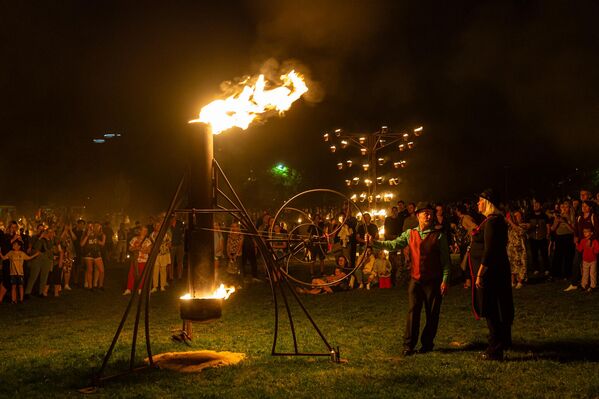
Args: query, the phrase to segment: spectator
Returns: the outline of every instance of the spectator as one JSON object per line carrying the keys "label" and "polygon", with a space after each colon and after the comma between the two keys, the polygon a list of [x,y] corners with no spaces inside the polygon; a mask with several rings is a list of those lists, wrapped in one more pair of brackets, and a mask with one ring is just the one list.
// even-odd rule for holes
{"label": "spectator", "polygon": [[582,270],[581,289],[591,292],[596,289],[597,277],[597,256],[599,253],[599,243],[595,237],[593,229],[589,227],[583,227],[583,238],[577,245],[577,249],[582,255]]}
{"label": "spectator", "polygon": [[[19,233],[18,225],[16,221],[11,221],[5,233],[0,233],[0,254],[6,254],[13,249],[13,243],[16,241],[21,241],[21,236]],[[4,259],[2,263],[2,280],[0,288],[0,304],[4,296],[7,292],[12,290],[11,266],[11,259]]]}
{"label": "spectator", "polygon": [[[130,295],[134,287],[135,282],[139,280],[142,275],[146,265],[152,245],[152,242],[148,236],[148,230],[147,226],[140,226],[139,234],[132,238],[129,244],[130,251],[137,255],[134,260],[133,258],[129,271],[126,290],[123,293],[123,295]],[[139,294],[144,280],[142,279],[137,286]]]}
{"label": "spectator", "polygon": [[506,219],[508,223],[508,235],[507,252],[512,274],[512,288],[521,289],[525,280],[527,271],[526,233],[528,227],[523,221],[522,213],[520,210],[516,210],[509,215]]}
{"label": "spectator", "polygon": [[[170,250],[171,248],[171,235],[170,230],[167,230],[160,244],[159,252],[156,258],[153,270],[153,286],[151,293],[157,292],[159,286],[161,291],[165,291],[168,285],[167,280],[167,267],[171,262]],[[155,242],[162,224],[161,222],[156,222],[152,233],[149,240],[153,243]]]}
{"label": "spectator", "polygon": [[47,231],[43,230],[39,236],[34,241],[31,255],[40,252],[40,255],[34,259],[29,263],[29,277],[26,284],[25,293],[25,297],[31,294],[34,285],[39,276],[39,281],[38,296],[43,297],[47,297],[47,292],[48,286],[46,285],[49,272],[52,266],[53,261],[52,246]]}
{"label": "spectator", "polygon": [[347,259],[349,259],[350,255],[351,240],[354,233],[353,229],[350,226],[346,220],[341,227],[337,235],[341,249],[341,254]]}
{"label": "spectator", "polygon": [[85,263],[83,259],[81,241],[85,232],[86,224],[85,220],[79,219],[76,224],[76,227],[74,231],[75,237],[73,243],[75,251],[75,259],[73,265],[72,275],[73,281],[74,286],[79,286],[80,276],[81,272],[85,267]]}
{"label": "spectator", "polygon": [[[583,231],[586,227],[591,230],[594,237],[599,237],[599,222],[596,215],[593,211],[593,203],[589,200],[584,200],[581,205],[581,214],[577,216],[575,226],[576,230],[575,235],[575,241],[577,245],[584,236]],[[572,277],[569,286],[563,291],[567,292],[572,291],[577,289],[580,283],[583,259],[582,258],[582,251],[576,251],[573,263]],[[590,197],[590,193],[581,190],[581,197],[585,197]],[[588,195],[584,196],[583,193],[588,193]]]}
{"label": "spectator", "polygon": [[411,202],[407,204],[407,211],[408,215],[405,217],[404,222],[402,228],[402,232],[406,232],[405,231],[413,228],[418,227],[418,221],[417,217],[415,213],[416,206],[415,203]]}
{"label": "spectator", "polygon": [[102,253],[103,263],[109,263],[114,256],[114,232],[111,226],[109,221],[106,221],[102,226],[102,231],[106,238],[105,243],[103,247]]}
{"label": "spectator", "polygon": [[240,232],[240,227],[238,222],[234,221],[230,227],[230,231],[227,238],[227,252],[229,263],[228,262],[227,272],[230,274],[238,274],[239,269],[238,262],[239,257],[242,255],[242,248],[244,239],[242,234]]}
{"label": "spectator", "polygon": [[[392,240],[396,238],[402,233],[403,221],[404,218],[399,216],[399,207],[391,207],[391,215],[385,218],[384,227],[384,236],[385,240]],[[394,252],[389,252],[389,260],[392,267],[390,277],[392,286],[396,286],[396,279],[398,270],[402,267],[403,262],[401,256],[402,252],[392,251]]]}
{"label": "spectator", "polygon": [[116,261],[119,263],[125,263],[127,259],[127,244],[128,232],[126,227],[124,223],[120,223],[119,228],[117,232],[117,241],[115,255]]}
{"label": "spectator", "polygon": [[172,237],[171,248],[171,260],[173,267],[169,276],[171,280],[176,276],[177,279],[181,279],[183,274],[184,243],[184,226],[182,221],[178,219],[173,219],[171,226],[171,233]]}
{"label": "spectator", "polygon": [[[312,279],[311,283],[313,288],[307,289],[296,287],[296,291],[301,294],[310,294],[314,295],[323,294],[330,294],[334,292],[344,291],[348,290],[348,285],[346,279],[347,275],[343,270],[343,266],[336,266],[332,275],[326,276],[319,278]],[[346,259],[343,257],[338,257],[341,258]]]}
{"label": "spectator", "polygon": [[220,267],[220,259],[224,257],[224,238],[222,233],[221,228],[218,222],[214,220],[213,224],[214,242],[214,266],[217,271]]}
{"label": "spectator", "polygon": [[104,277],[104,265],[102,257],[102,249],[106,241],[106,237],[102,231],[102,225],[97,222],[95,223],[89,223],[86,231],[81,241],[83,258],[86,266],[85,283],[84,287],[90,290],[96,288],[103,291]]}
{"label": "spectator", "polygon": [[571,275],[573,258],[575,249],[574,236],[575,231],[573,214],[571,213],[570,202],[566,200],[561,203],[560,208],[560,213],[555,215],[551,230],[555,235],[555,250],[552,268],[552,274],[554,278],[569,278]]}
{"label": "spectator", "polygon": [[471,281],[470,272],[467,264],[468,258],[467,253],[471,243],[472,231],[478,227],[474,219],[468,213],[467,207],[462,204],[456,208],[455,212],[457,220],[454,237],[455,242],[459,249],[461,260],[460,267],[465,276],[464,281],[464,288],[466,289],[471,288]]}
{"label": "spectator", "polygon": [[528,236],[530,245],[533,274],[536,276],[543,272],[546,278],[550,276],[549,267],[549,238],[551,230],[551,225],[548,215],[543,211],[541,203],[537,200],[533,200],[532,204],[533,208],[533,212],[528,218]]}
{"label": "spectator", "polygon": [[449,230],[449,222],[445,214],[445,209],[443,204],[439,203],[435,205],[435,214],[433,220],[433,229],[442,231],[448,234]]}
{"label": "spectator", "polygon": [[371,220],[371,215],[368,213],[363,213],[363,223],[359,224],[357,228],[357,232],[356,239],[359,246],[358,251],[363,251],[359,248],[364,248],[367,246],[366,237],[367,233],[373,239],[378,240],[379,236],[378,232],[378,228]]}
{"label": "spectator", "polygon": [[376,259],[373,253],[371,248],[367,248],[357,261],[359,266],[356,270],[354,274],[357,282],[359,284],[358,289],[364,288],[365,282],[367,289],[370,289],[370,282],[374,279],[370,277],[373,273],[375,261]]}
{"label": "spectator", "polygon": [[286,241],[285,236],[281,231],[281,226],[277,224],[273,228],[273,241],[271,242],[271,246],[274,252],[276,261],[285,261],[285,256],[287,245]]}
{"label": "spectator", "polygon": [[403,224],[405,220],[408,216],[408,211],[406,208],[405,203],[402,199],[397,202],[398,216],[398,224],[400,227],[401,232],[403,232]]}
{"label": "spectator", "polygon": [[71,291],[70,282],[71,276],[75,259],[75,250],[74,243],[76,236],[73,231],[70,223],[66,223],[64,227],[63,231],[60,237],[60,243],[63,250],[63,260],[62,265],[64,290]]}
{"label": "spectator", "polygon": [[308,228],[308,233],[310,237],[310,244],[308,248],[310,252],[311,261],[310,266],[310,272],[311,276],[314,276],[314,268],[317,258],[319,261],[320,271],[320,275],[324,275],[324,261],[326,256],[328,243],[326,239],[327,235],[327,231],[325,229],[325,225],[319,214],[316,214],[312,222]]}
{"label": "spectator", "polygon": [[[17,287],[18,289],[18,301],[23,303],[24,297],[24,261],[32,259],[40,255],[38,251],[34,255],[29,256],[21,250],[23,243],[19,240],[12,241],[12,249],[5,255],[0,254],[1,260],[8,260],[10,263],[11,296],[12,303],[17,303]],[[3,285],[0,289],[0,303],[2,303],[6,291]]]}
{"label": "spectator", "polygon": [[52,267],[49,274],[48,287],[52,286],[54,295],[56,297],[60,296],[60,293],[62,289],[62,273],[63,255],[63,250],[60,244],[60,240],[56,237],[56,233],[52,227],[47,230],[51,245],[52,255]]}
{"label": "spectator", "polygon": [[257,247],[254,240],[252,236],[246,236],[242,242],[242,251],[240,269],[241,275],[245,280],[248,276],[245,269],[245,265],[249,262],[251,269],[251,275],[252,281],[257,282],[261,282],[258,278],[257,271]]}
{"label": "spectator", "polygon": [[392,266],[390,262],[387,258],[384,250],[380,250],[375,260],[373,269],[373,273],[371,273],[371,280],[367,286],[368,290],[371,284],[378,284],[381,289],[383,285],[388,288],[386,284],[382,284],[383,281],[386,281],[390,283],[391,272]]}

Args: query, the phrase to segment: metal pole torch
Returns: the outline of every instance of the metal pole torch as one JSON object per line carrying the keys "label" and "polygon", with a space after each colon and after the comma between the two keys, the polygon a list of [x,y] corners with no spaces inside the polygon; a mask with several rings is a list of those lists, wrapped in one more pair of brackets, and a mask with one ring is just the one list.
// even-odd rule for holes
{"label": "metal pole torch", "polygon": [[[190,287],[189,293],[194,297],[202,297],[212,293],[215,288],[214,245],[213,220],[213,213],[205,211],[192,214],[190,219],[189,242],[189,283]],[[190,151],[189,196],[189,208],[203,210],[214,209],[216,200],[213,167],[213,134],[205,124],[191,124]]]}

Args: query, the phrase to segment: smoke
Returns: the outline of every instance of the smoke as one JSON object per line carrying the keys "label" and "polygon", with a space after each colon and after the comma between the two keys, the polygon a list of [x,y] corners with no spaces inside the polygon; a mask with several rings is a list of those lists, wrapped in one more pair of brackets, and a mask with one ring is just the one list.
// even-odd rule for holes
{"label": "smoke", "polygon": [[[252,2],[249,8],[253,12],[257,22],[257,37],[253,52],[259,60],[271,57],[288,60],[282,64],[290,63],[297,66],[309,79],[313,72],[316,80],[310,80],[310,91],[305,98],[309,102],[322,102],[325,92],[338,92],[350,78],[347,75],[345,64],[368,57],[372,46],[389,22],[385,11],[384,2],[360,1],[299,1],[286,0],[274,2],[263,1]],[[306,68],[298,59],[310,65],[310,69]]]}

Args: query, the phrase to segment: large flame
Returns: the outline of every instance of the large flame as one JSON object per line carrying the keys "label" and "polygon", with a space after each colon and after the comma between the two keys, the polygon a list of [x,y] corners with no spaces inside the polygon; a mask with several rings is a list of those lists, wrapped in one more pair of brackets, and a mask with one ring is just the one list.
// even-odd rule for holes
{"label": "large flame", "polygon": [[[226,287],[222,283],[213,293],[206,296],[203,296],[200,298],[205,299],[228,299],[231,294],[235,292],[235,287],[231,286],[232,287]],[[192,295],[188,293],[181,297],[180,299],[193,299]]]}
{"label": "large flame", "polygon": [[199,122],[209,124],[213,134],[218,134],[233,127],[238,127],[244,130],[260,115],[270,111],[284,112],[290,108],[292,104],[309,90],[302,76],[293,70],[279,78],[283,84],[273,88],[266,88],[267,84],[264,75],[259,75],[254,84],[249,84],[242,87],[239,92],[225,99],[215,100],[201,109],[198,119],[191,120],[190,124]]}

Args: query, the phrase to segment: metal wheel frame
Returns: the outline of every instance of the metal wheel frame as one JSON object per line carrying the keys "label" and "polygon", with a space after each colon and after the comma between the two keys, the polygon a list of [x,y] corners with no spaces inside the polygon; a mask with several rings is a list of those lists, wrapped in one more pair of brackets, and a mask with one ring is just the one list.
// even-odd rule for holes
{"label": "metal wheel frame", "polygon": [[[274,222],[269,230],[269,236],[270,240],[274,240],[273,233],[273,228],[282,212],[286,209],[298,211],[304,214],[306,213],[294,207],[289,207],[289,204],[301,197],[309,194],[320,193],[327,193],[336,195],[344,199],[349,205],[354,207],[361,214],[363,213],[361,209],[357,204],[353,202],[343,194],[337,191],[330,189],[315,189],[307,190],[296,195],[289,199],[285,203],[277,212],[274,217]],[[281,272],[290,280],[295,284],[307,287],[314,287],[319,288],[331,286],[338,284],[342,281],[349,278],[352,274],[364,264],[366,258],[361,256],[354,266],[344,277],[328,282],[315,284],[300,280],[289,274],[288,270],[288,266],[293,254],[289,253],[287,256],[286,266],[285,270],[281,269]],[[306,246],[306,240],[301,240],[299,245],[303,245],[302,250],[309,250]],[[309,216],[306,214],[311,223],[309,224],[317,227]],[[339,228],[334,231],[334,235],[341,229],[342,223]],[[343,222],[349,217],[347,211]],[[365,225],[362,220],[356,227],[360,224]],[[307,237],[307,241],[311,241],[311,237]],[[304,223],[301,225],[305,225],[309,223]],[[287,248],[290,248],[289,243]],[[322,244],[314,244],[318,245]]]}

